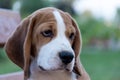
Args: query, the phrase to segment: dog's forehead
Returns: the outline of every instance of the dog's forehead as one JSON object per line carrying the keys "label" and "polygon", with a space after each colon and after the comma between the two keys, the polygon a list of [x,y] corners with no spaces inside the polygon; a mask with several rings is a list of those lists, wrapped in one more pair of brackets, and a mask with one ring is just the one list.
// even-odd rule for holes
{"label": "dog's forehead", "polygon": [[68,32],[73,32],[74,31],[75,33],[75,28],[73,26],[71,17],[66,13],[61,11],[55,10],[54,9],[53,14],[57,24],[57,30],[58,28],[59,32],[63,33]]}
{"label": "dog's forehead", "polygon": [[72,20],[68,14],[68,13],[58,10],[54,10],[53,12],[55,19],[57,19],[61,17],[62,19],[60,20],[63,20],[63,24],[64,23],[66,27],[70,27],[67,25],[72,25]]}
{"label": "dog's forehead", "polygon": [[39,15],[35,18],[39,18],[36,20],[42,19],[41,22],[47,22],[52,21],[57,22],[57,20],[55,20],[58,18],[58,14],[57,17],[57,18],[55,16],[56,13],[53,12],[55,12],[59,13],[59,14],[63,21],[66,27],[68,27],[68,25],[72,25],[72,20],[71,19],[66,12],[64,12],[55,8],[50,8],[46,9],[43,9],[39,10],[34,13],[35,15]]}

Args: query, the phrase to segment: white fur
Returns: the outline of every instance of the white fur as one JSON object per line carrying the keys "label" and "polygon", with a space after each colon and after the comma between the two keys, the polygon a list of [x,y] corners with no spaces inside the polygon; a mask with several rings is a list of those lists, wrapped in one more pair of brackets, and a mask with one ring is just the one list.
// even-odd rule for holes
{"label": "white fur", "polygon": [[[37,65],[43,67],[44,69],[49,71],[50,70],[55,70],[63,68],[62,69],[64,68],[63,65],[63,64],[60,59],[58,55],[59,52],[63,51],[67,51],[72,52],[75,57],[75,55],[73,49],[72,49],[69,41],[65,35],[65,31],[66,29],[63,19],[60,14],[56,9],[54,12],[53,10],[53,14],[56,20],[57,24],[57,34],[56,38],[45,45],[41,47],[41,48],[38,55],[37,61]],[[70,71],[72,71],[74,63],[74,58],[72,61],[67,67]]]}

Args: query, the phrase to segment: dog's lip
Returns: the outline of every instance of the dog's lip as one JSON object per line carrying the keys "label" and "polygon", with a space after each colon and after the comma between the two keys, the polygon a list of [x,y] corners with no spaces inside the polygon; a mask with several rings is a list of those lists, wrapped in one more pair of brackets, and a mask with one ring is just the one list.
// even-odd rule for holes
{"label": "dog's lip", "polygon": [[41,66],[38,67],[43,71],[48,71],[45,69]]}
{"label": "dog's lip", "polygon": [[45,69],[41,66],[38,67],[43,71],[64,71],[62,70],[71,71],[65,67],[65,66],[60,68],[47,70],[48,69]]}

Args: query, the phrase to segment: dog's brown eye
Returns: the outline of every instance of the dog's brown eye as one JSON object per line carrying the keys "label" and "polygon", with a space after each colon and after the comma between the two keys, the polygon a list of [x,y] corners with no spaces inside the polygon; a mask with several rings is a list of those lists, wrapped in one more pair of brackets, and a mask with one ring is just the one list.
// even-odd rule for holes
{"label": "dog's brown eye", "polygon": [[73,40],[75,36],[74,33],[71,33],[69,37],[70,40]]}
{"label": "dog's brown eye", "polygon": [[44,37],[53,37],[53,34],[52,30],[46,30],[41,33]]}

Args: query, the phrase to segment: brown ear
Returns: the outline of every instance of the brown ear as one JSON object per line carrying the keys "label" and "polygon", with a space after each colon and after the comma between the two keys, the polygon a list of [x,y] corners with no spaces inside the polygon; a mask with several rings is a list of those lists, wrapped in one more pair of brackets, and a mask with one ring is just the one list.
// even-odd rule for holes
{"label": "brown ear", "polygon": [[5,50],[9,58],[16,64],[23,69],[24,69],[25,73],[25,76],[28,76],[28,72],[30,61],[30,54],[31,54],[30,52],[31,48],[30,50],[31,46],[31,37],[33,22],[34,22],[32,18],[30,17],[28,17],[24,19],[20,24],[16,30],[8,40],[5,46]]}
{"label": "brown ear", "polygon": [[23,48],[24,52],[23,50],[24,54],[24,80],[27,80],[29,76],[30,72],[29,74],[30,65],[30,62],[31,58],[30,60],[31,54],[31,50],[32,36],[33,26],[36,26],[34,25],[35,23],[35,19],[34,18],[30,18],[29,21],[29,22],[26,35],[25,40],[23,46]]}
{"label": "brown ear", "polygon": [[72,47],[75,53],[75,62],[74,69],[75,73],[79,75],[78,80],[89,80],[89,77],[87,73],[83,67],[80,61],[80,55],[82,44],[82,40],[80,31],[74,19],[72,17],[72,23],[76,30],[76,34]]}

